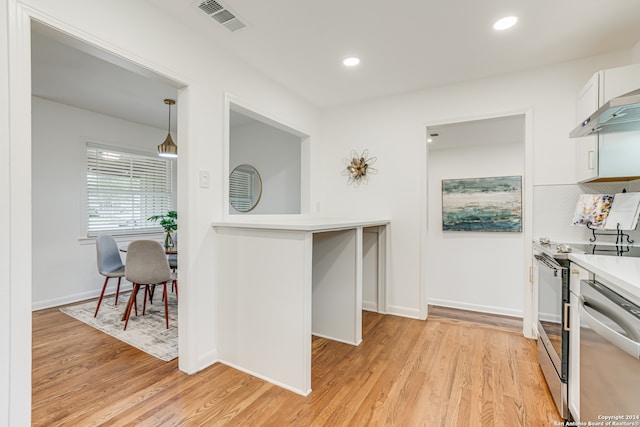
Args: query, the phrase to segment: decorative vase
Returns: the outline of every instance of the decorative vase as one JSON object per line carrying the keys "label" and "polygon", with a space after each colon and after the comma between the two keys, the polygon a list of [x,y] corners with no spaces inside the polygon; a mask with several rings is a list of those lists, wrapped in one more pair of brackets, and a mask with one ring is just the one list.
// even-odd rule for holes
{"label": "decorative vase", "polygon": [[166,234],[165,240],[164,241],[164,245],[166,250],[169,250],[174,248],[174,242],[173,238],[171,234],[171,231],[167,231]]}

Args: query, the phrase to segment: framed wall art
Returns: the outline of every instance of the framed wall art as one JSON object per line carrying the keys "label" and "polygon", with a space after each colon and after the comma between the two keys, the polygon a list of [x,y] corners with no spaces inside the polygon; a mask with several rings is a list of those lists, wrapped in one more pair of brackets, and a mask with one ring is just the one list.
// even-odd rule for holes
{"label": "framed wall art", "polygon": [[450,179],[442,180],[442,213],[443,231],[502,232],[522,232],[522,176],[497,177],[456,179]]}

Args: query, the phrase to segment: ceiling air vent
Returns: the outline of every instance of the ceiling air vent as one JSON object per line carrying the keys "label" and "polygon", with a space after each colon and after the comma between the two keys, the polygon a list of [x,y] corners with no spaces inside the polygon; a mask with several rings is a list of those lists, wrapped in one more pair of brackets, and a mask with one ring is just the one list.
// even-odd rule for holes
{"label": "ceiling air vent", "polygon": [[233,32],[245,28],[246,24],[239,20],[235,14],[230,11],[227,7],[222,5],[220,2],[212,0],[206,0],[199,3],[198,8],[224,26],[229,30]]}

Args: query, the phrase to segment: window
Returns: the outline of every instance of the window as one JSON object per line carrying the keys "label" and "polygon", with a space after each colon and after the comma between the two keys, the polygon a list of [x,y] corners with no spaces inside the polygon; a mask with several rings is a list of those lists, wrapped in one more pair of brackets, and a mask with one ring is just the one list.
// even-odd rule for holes
{"label": "window", "polygon": [[150,216],[165,213],[173,208],[173,161],[152,155],[87,143],[87,165],[86,174],[87,196],[87,236],[92,237],[104,232],[112,234],[130,234],[163,231],[157,223],[146,221]]}

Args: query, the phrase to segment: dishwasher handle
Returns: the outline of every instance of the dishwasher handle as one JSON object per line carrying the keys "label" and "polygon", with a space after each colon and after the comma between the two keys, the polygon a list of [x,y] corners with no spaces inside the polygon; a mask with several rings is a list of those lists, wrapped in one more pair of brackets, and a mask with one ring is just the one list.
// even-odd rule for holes
{"label": "dishwasher handle", "polygon": [[[593,304],[587,301],[582,297],[579,302],[580,314],[580,318],[586,322],[591,328],[595,332],[617,347],[624,351],[636,359],[640,360],[640,342],[638,342],[628,338],[607,326],[598,320],[587,311],[586,306],[610,318],[612,317],[597,309],[597,304]],[[610,319],[614,321],[616,319]]]}

